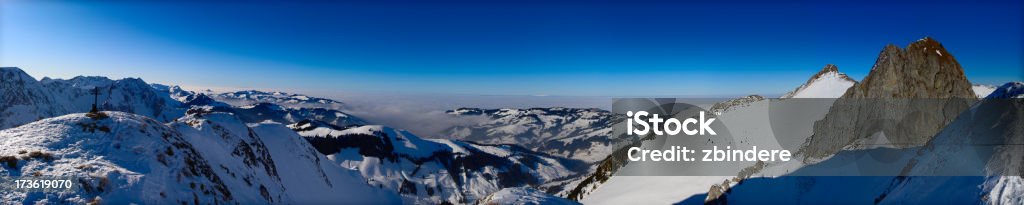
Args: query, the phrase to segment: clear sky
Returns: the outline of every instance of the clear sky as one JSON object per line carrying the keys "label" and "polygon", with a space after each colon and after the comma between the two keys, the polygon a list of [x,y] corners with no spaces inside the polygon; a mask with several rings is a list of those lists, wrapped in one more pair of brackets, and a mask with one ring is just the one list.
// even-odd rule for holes
{"label": "clear sky", "polygon": [[100,75],[114,78],[139,77],[150,82],[221,88],[273,88],[316,91],[514,95],[645,96],[758,94],[780,94],[793,89],[829,62],[859,80],[867,73],[882,47],[889,43],[904,46],[927,35],[938,39],[959,60],[974,83],[995,84],[1024,79],[1023,1],[849,1],[842,3],[815,1],[702,1],[695,3],[639,1],[424,1],[414,2],[382,1],[302,1],[295,3],[224,1],[142,2],[120,1],[61,2],[57,1],[1,1],[0,14],[0,66],[19,66],[38,78],[45,76],[67,78],[79,75]]}

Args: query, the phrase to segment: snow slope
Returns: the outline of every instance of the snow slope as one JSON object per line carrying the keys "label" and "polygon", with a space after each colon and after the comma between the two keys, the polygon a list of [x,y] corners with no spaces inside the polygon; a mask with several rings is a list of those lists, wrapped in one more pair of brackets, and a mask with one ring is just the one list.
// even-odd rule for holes
{"label": "snow slope", "polygon": [[[206,203],[278,203],[317,202],[323,200],[346,203],[398,203],[397,195],[368,186],[357,174],[323,162],[327,159],[316,152],[297,135],[280,124],[259,124],[249,127],[227,113],[195,112],[179,120],[166,125],[147,117],[120,112],[104,112],[106,116],[99,117],[75,114],[46,119],[0,132],[0,156],[14,156],[19,158],[15,166],[4,166],[0,172],[1,176],[21,176],[38,173],[44,176],[65,176],[78,178],[82,188],[58,193],[31,193],[9,192],[0,193],[4,201],[84,203],[94,201],[119,204],[136,203],[190,203],[194,201]],[[46,153],[36,155],[52,157],[31,157],[33,152]]]}
{"label": "snow slope", "polygon": [[[709,109],[718,115],[718,119],[729,124],[729,130],[741,145],[757,145],[765,149],[777,149],[781,148],[775,137],[775,132],[771,124],[769,106],[776,110],[799,109],[802,116],[788,116],[794,118],[787,123],[804,125],[806,126],[787,127],[787,133],[796,136],[810,136],[813,123],[824,116],[833,100],[844,93],[854,82],[840,72],[833,65],[828,65],[805,84],[784,97],[793,98],[823,98],[821,99],[787,100],[772,100],[756,95],[751,95],[714,104]],[[726,180],[736,177],[740,170],[732,173],[723,173],[724,176],[686,176],[664,177],[632,176],[608,176],[606,181],[584,181],[589,183],[578,184],[574,191],[583,196],[581,201],[587,204],[619,204],[628,202],[637,203],[674,203],[695,195],[708,192],[712,186],[721,184]],[[781,175],[800,168],[803,164],[794,160],[790,163],[767,164],[762,174],[768,173],[773,176]],[[617,197],[619,196],[638,196],[636,197]],[[611,159],[606,159],[604,164]],[[569,194],[564,192],[559,194]],[[703,203],[703,198],[699,201]]]}
{"label": "snow slope", "polygon": [[972,91],[976,94],[978,98],[984,98],[996,90],[996,86],[987,85],[983,85],[977,84],[972,86]]}
{"label": "snow slope", "polygon": [[[839,165],[852,164],[843,160],[855,158],[845,156],[906,156],[893,163],[905,165],[889,167],[905,176],[874,176],[852,177],[818,176],[786,176],[775,178],[762,178],[748,179],[730,189],[718,202],[737,203],[829,203],[842,202],[847,203],[904,204],[909,202],[931,204],[1020,204],[1024,199],[1023,183],[1019,175],[1024,167],[1020,162],[1024,152],[1019,145],[1024,141],[1020,132],[1024,129],[1020,120],[1024,119],[1024,102],[1007,98],[1024,98],[1024,83],[1014,82],[1003,85],[985,99],[963,112],[924,146],[917,148],[882,148],[842,151],[835,156],[815,164],[806,166],[795,172],[813,169],[837,169]],[[703,203],[704,195],[698,195],[683,201],[685,203]]]}
{"label": "snow slope", "polygon": [[400,192],[405,203],[472,203],[492,193],[508,187],[536,186],[545,182],[578,174],[584,166],[582,162],[558,158],[535,152],[512,145],[487,145],[447,139],[422,139],[408,132],[378,125],[370,125],[339,129],[324,123],[307,122],[290,125],[291,128],[307,138],[320,152],[328,155],[332,162],[348,169],[356,170],[373,185]]}
{"label": "snow slope", "polygon": [[838,98],[844,94],[846,90],[853,86],[856,81],[853,80],[843,73],[839,71],[835,65],[829,64],[824,67],[821,71],[813,76],[805,83],[793,91],[792,91],[781,97],[782,98]]}
{"label": "snow slope", "polygon": [[580,204],[577,202],[571,201],[563,198],[555,197],[531,188],[518,187],[514,188],[506,188],[492,194],[481,200],[479,204],[522,205],[532,205],[536,204],[553,205],[569,205]]}

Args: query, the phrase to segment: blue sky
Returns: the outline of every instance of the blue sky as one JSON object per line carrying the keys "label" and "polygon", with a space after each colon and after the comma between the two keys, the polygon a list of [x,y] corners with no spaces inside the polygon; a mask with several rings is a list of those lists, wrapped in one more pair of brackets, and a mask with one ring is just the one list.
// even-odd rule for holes
{"label": "blue sky", "polygon": [[67,78],[79,75],[101,75],[115,78],[140,77],[150,82],[221,88],[274,88],[315,92],[432,93],[503,95],[641,96],[781,94],[797,86],[829,62],[859,80],[867,73],[882,47],[890,43],[902,46],[929,35],[942,42],[964,67],[969,79],[976,83],[995,84],[1024,79],[1024,55],[1022,1],[932,1],[916,2],[862,1],[847,3],[813,1],[680,3],[647,1],[434,1],[430,2],[364,1],[337,2],[311,1],[292,3],[223,1],[143,2],[113,1],[75,2],[43,1],[3,1],[0,13],[0,66],[19,66],[35,76]]}

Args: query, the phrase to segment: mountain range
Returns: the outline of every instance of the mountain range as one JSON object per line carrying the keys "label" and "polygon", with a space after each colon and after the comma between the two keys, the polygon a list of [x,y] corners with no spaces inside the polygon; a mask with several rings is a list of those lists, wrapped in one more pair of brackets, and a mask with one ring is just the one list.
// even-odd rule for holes
{"label": "mountain range", "polygon": [[[608,111],[590,108],[460,108],[446,111],[453,118],[483,118],[478,123],[448,127],[438,136],[421,136],[346,113],[351,107],[340,101],[292,93],[249,90],[232,92],[189,91],[177,86],[150,84],[136,78],[113,80],[103,77],[77,77],[70,79],[34,78],[18,68],[0,67],[0,172],[0,176],[53,176],[74,178],[81,188],[60,192],[0,192],[4,202],[96,203],[323,203],[328,202],[430,204],[525,204],[624,203],[673,197],[684,202],[736,202],[760,200],[771,196],[754,194],[753,190],[777,190],[778,202],[816,199],[808,194],[827,194],[831,188],[853,182],[846,178],[820,178],[749,174],[744,177],[709,177],[648,180],[613,175],[625,163],[623,147],[644,143],[645,139],[613,135],[612,127],[626,118]],[[835,163],[835,156],[878,151],[872,147],[849,148],[854,144],[881,133],[900,143],[914,146],[885,148],[920,153],[904,169],[925,171],[944,166],[963,150],[922,150],[946,140],[962,140],[993,136],[1001,142],[1016,143],[1020,124],[984,124],[1015,121],[1021,117],[1019,104],[1002,104],[990,99],[1019,98],[1023,89],[1020,83],[1009,83],[999,87],[970,84],[953,55],[934,39],[926,38],[902,48],[891,45],[884,47],[869,75],[857,82],[832,65],[826,65],[801,85],[778,99],[752,95],[716,103],[707,108],[726,120],[745,120],[746,114],[772,100],[808,98],[838,99],[821,119],[806,119],[815,126],[798,153],[802,162],[790,171]],[[986,152],[991,160],[982,166],[990,177],[936,179],[924,177],[886,177],[853,179],[864,187],[849,187],[851,193],[843,196],[879,203],[918,200],[915,190],[930,190],[955,196],[975,194],[977,201],[992,203],[1021,202],[1020,177],[1000,177],[1017,170],[1020,151],[1000,149]],[[923,124],[908,132],[868,125],[887,115],[910,116],[902,112],[884,112],[845,99],[946,99],[939,108],[919,101],[892,105],[915,114],[934,109],[945,112],[914,116]],[[642,199],[628,197],[660,183],[675,193]],[[1007,107],[1017,110],[995,121],[982,120],[965,113],[994,112]],[[764,127],[737,128],[737,133],[760,133]],[[678,191],[679,183],[699,188]],[[789,165],[765,165],[767,170]],[[751,134],[746,140],[759,140]],[[95,105],[99,112],[88,112]]]}

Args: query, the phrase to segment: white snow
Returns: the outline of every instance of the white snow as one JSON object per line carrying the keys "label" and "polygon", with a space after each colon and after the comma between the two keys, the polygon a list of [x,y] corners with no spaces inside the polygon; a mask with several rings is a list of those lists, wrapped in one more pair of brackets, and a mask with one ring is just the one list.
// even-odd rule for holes
{"label": "white snow", "polygon": [[371,187],[356,173],[333,165],[294,132],[277,123],[254,124],[251,128],[227,113],[207,113],[204,117],[188,116],[166,125],[144,116],[118,112],[103,112],[110,116],[104,119],[92,119],[83,114],[74,114],[46,119],[18,127],[0,131],[0,156],[16,156],[35,151],[52,154],[53,159],[28,159],[19,161],[16,167],[2,167],[0,176],[19,176],[29,173],[38,173],[45,176],[72,176],[88,181],[91,188],[55,193],[30,194],[17,192],[0,192],[0,199],[7,202],[37,202],[42,200],[59,203],[86,203],[101,197],[103,203],[130,204],[190,203],[194,200],[210,203],[264,204],[269,203],[399,203],[396,193]]}
{"label": "white snow", "polygon": [[512,205],[533,205],[537,204],[552,205],[570,205],[579,204],[578,202],[574,202],[567,199],[552,196],[532,188],[517,187],[515,188],[506,188],[492,194],[481,200],[478,204],[489,204]]}
{"label": "white snow", "polygon": [[996,88],[995,86],[987,85],[973,85],[972,88],[973,92],[975,93],[978,98],[984,98],[993,92]]}
{"label": "white snow", "polygon": [[841,73],[835,72],[830,72],[822,75],[808,84],[802,86],[793,92],[789,93],[782,98],[838,98],[844,94],[849,88],[853,86],[855,82],[843,78]]}
{"label": "white snow", "polygon": [[608,204],[612,205],[617,204],[672,204],[681,201],[694,195],[708,192],[712,185],[721,183],[725,180],[734,176],[614,176],[604,184],[581,200],[582,204]]}

